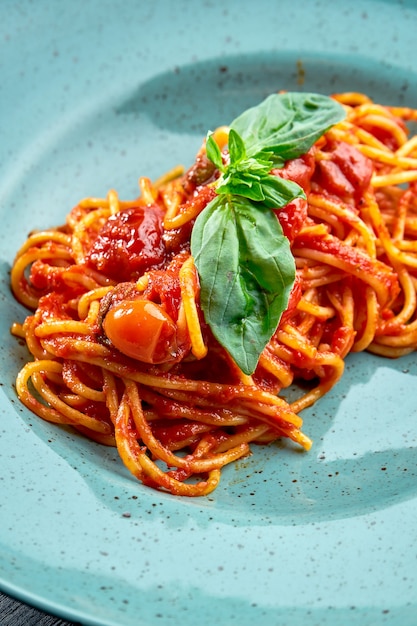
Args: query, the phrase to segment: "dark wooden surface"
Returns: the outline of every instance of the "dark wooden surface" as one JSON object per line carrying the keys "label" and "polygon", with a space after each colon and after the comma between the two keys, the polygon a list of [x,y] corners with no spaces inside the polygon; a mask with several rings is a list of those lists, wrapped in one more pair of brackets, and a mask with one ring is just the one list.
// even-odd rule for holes
{"label": "dark wooden surface", "polygon": [[81,626],[79,623],[69,622],[36,609],[18,601],[0,592],[0,622],[1,626]]}

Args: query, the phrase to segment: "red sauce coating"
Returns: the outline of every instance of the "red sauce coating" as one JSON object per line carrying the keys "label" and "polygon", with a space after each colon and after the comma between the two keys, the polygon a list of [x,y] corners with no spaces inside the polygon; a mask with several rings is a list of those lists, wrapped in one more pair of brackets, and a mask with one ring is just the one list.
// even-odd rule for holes
{"label": "red sauce coating", "polygon": [[306,199],[300,198],[296,198],[281,209],[277,210],[276,214],[282,227],[283,233],[289,240],[292,243],[303,225],[307,217],[307,211],[308,207]]}
{"label": "red sauce coating", "polygon": [[62,278],[63,268],[49,265],[40,260],[36,260],[32,265],[30,269],[30,284],[36,289],[40,291],[48,291],[53,290],[57,291],[63,288],[64,284]]}
{"label": "red sauce coating", "polygon": [[374,287],[381,305],[385,306],[394,300],[399,291],[398,277],[390,267],[377,260],[372,260],[360,251],[345,244],[336,238],[329,235],[325,236],[313,236],[309,233],[298,235],[295,242],[295,249],[305,247],[320,252],[331,255],[334,259],[334,265],[352,276],[359,276],[361,280]]}
{"label": "red sauce coating", "polygon": [[298,304],[302,296],[302,283],[300,277],[296,275],[294,284],[291,291],[287,307],[285,311],[283,312],[279,323],[279,327],[283,327],[291,318],[295,313]]}
{"label": "red sauce coating", "polygon": [[123,210],[110,217],[99,232],[86,256],[86,263],[114,280],[121,281],[135,280],[150,268],[159,267],[163,264],[166,256],[166,249],[162,238],[163,230],[163,212],[157,205],[136,207]]}
{"label": "red sauce coating", "polygon": [[[183,419],[184,420],[176,419],[174,424],[169,419],[156,420],[156,422],[151,425],[153,434],[163,445],[172,449],[181,448],[184,441],[188,441],[191,443],[194,438],[198,441],[200,434],[210,431],[210,426],[208,425]],[[175,444],[182,444],[179,446]]]}

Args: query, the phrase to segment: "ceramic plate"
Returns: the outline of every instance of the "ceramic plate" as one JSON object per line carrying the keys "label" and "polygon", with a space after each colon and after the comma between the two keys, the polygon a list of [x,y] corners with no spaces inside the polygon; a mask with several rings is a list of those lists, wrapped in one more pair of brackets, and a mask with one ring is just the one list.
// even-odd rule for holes
{"label": "ceramic plate", "polygon": [[138,175],[158,176],[176,164],[190,165],[205,133],[279,89],[331,92],[346,90],[364,91],[383,103],[417,105],[417,9],[414,1],[319,1],[301,0],[220,2],[84,0],[68,2],[4,0],[0,7],[0,160],[1,262],[0,451],[1,458],[0,539],[0,586],[5,592],[65,618],[102,626],[246,625],[257,623],[271,625],[415,624],[417,577],[417,363],[414,355],[395,362],[361,354],[348,358],[344,379],[324,400],[304,414],[306,432],[315,440],[311,453],[299,453],[283,445],[255,449],[252,457],[226,469],[220,486],[211,497],[188,500],[157,493],[139,485],[124,468],[114,452],[39,420],[18,404],[13,386],[16,373],[26,357],[25,349],[8,334],[12,321],[26,315],[9,292],[9,269],[15,253],[30,229],[58,224],[77,201],[87,195],[103,196],[113,187],[126,199],[136,196]]}

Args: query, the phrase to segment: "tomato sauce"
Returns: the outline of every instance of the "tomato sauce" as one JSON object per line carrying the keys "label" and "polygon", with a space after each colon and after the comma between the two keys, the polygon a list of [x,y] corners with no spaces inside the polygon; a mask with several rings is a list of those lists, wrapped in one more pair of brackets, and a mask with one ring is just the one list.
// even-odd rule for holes
{"label": "tomato sauce", "polygon": [[330,255],[334,258],[334,265],[352,276],[358,276],[365,282],[374,286],[381,305],[385,306],[392,302],[399,292],[399,286],[397,276],[391,268],[378,260],[371,259],[356,249],[344,244],[336,238],[329,235],[323,236],[312,235],[308,233],[298,236],[294,244],[296,249],[307,248]]}
{"label": "tomato sauce", "polygon": [[119,282],[133,280],[138,278],[149,269],[162,266],[166,258],[166,250],[163,238],[163,212],[157,205],[136,207],[123,210],[110,217],[101,229],[86,256],[87,265],[101,272],[110,278]]}

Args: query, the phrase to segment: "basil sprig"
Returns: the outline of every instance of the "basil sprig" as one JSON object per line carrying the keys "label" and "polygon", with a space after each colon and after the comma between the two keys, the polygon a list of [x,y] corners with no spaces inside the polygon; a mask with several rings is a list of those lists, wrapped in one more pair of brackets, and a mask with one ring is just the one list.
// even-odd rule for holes
{"label": "basil sprig", "polygon": [[240,135],[231,127],[228,142],[230,162],[227,166],[223,165],[221,152],[212,135],[208,134],[206,144],[208,157],[223,174],[216,187],[217,194],[241,195],[256,202],[262,202],[271,208],[278,208],[284,206],[297,197],[303,197],[304,193],[298,184],[273,175],[269,173],[276,163],[272,152],[262,151],[251,157],[248,157],[245,145]]}
{"label": "basil sprig", "polygon": [[199,215],[194,224],[191,239],[191,250],[200,278],[200,300],[205,319],[217,339],[244,373],[252,374],[256,368],[260,355],[276,330],[282,313],[286,309],[295,278],[295,265],[288,239],[284,236],[279,222],[272,209],[282,208],[296,198],[305,197],[303,190],[298,184],[270,174],[273,168],[282,167],[286,161],[305,154],[322,134],[345,117],[345,109],[333,99],[317,94],[286,93],[272,95],[257,106],[249,109],[233,121],[230,126],[227,161],[212,136],[208,134],[206,144],[207,156],[219,170],[220,176],[216,184],[216,196]]}

